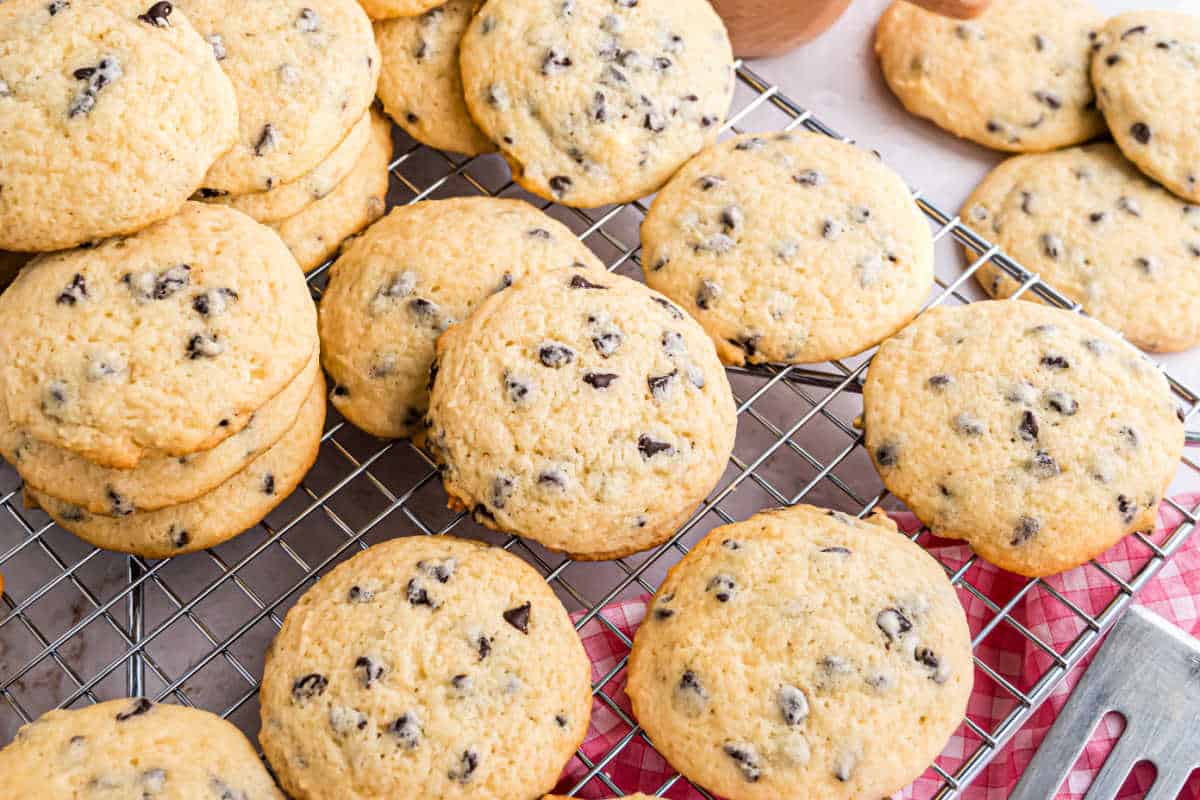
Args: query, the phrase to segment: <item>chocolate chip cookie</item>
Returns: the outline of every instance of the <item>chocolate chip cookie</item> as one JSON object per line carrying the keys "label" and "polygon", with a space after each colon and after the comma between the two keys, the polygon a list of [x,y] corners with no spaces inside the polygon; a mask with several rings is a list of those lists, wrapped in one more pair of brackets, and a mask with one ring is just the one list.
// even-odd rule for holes
{"label": "chocolate chip cookie", "polygon": [[228,540],[259,523],[294,490],[317,458],[325,415],[325,401],[323,380],[311,385],[298,417],[280,439],[240,471],[209,492],[186,502],[149,511],[127,511],[117,508],[118,515],[92,513],[80,507],[27,486],[26,496],[43,509],[58,525],[95,546],[150,558],[164,558],[209,548]]}
{"label": "chocolate chip cookie", "polygon": [[905,502],[937,536],[967,540],[981,557],[1005,569],[1027,576],[1042,576],[1069,569],[1103,552],[1127,533],[1154,527],[1157,505],[1174,473],[1183,445],[1183,425],[1166,380],[1157,367],[1103,324],[1086,317],[1036,303],[994,301],[932,309],[879,348],[863,391],[866,445],[887,488]]}
{"label": "chocolate chip cookie", "polygon": [[408,17],[415,16],[443,4],[447,0],[360,0],[358,1],[372,20],[381,20],[398,17]]}
{"label": "chocolate chip cookie", "polygon": [[173,214],[200,185],[209,167],[234,141],[238,117],[233,88],[217,63],[212,51],[182,13],[174,12],[170,3],[147,0],[90,0],[86,2],[12,0],[0,4],[0,209],[0,249],[32,251],[62,249],[109,236],[127,234]]}
{"label": "chocolate chip cookie", "polygon": [[465,319],[482,301],[526,275],[564,267],[581,267],[602,274],[602,264],[567,227],[521,200],[475,197],[430,201],[396,208],[351,245],[332,267],[319,312],[323,363],[335,385],[331,402],[349,421],[377,437],[396,438],[421,433],[429,399],[428,385],[436,338],[452,324]]}
{"label": "chocolate chip cookie", "polygon": [[1097,109],[1088,73],[1092,48],[1105,17],[1086,0],[1062,0],[1048,4],[1039,0],[1008,0],[993,3],[974,20],[958,20],[938,15],[901,0],[895,0],[880,19],[874,46],[886,81],[908,110],[961,137],[1000,151],[1041,152],[1083,142],[1100,135],[1106,127]]}
{"label": "chocolate chip cookie", "polygon": [[532,193],[572,206],[589,207],[632,200],[656,191],[685,161],[706,145],[714,142],[732,98],[734,76],[731,46],[720,18],[705,0],[569,0],[489,0],[474,18],[462,40],[461,64],[467,107],[484,134],[497,143],[512,168],[515,180]]}
{"label": "chocolate chip cookie", "polygon": [[[314,353],[305,369],[280,392],[254,413],[244,428],[211,449],[184,456],[148,455],[133,469],[124,470],[101,467],[69,451],[44,443],[13,427],[0,406],[0,452],[15,467],[27,486],[91,514],[122,517],[135,512],[151,511],[196,499],[228,480],[277,442],[294,424],[304,402],[320,375],[319,357]],[[318,391],[323,390],[325,382],[321,379]]]}
{"label": "chocolate chip cookie", "polygon": [[665,541],[714,487],[724,470],[734,442],[736,414],[729,384],[710,339],[678,306],[634,280],[568,268],[533,275],[485,301],[465,322],[449,329],[438,341],[429,413],[428,442],[453,505],[470,509],[482,525],[529,538],[579,559],[598,560],[631,554]]}
{"label": "chocolate chip cookie", "polygon": [[167,704],[155,704],[143,697],[108,701],[76,710],[53,710],[20,729],[14,741],[0,752],[0,774],[4,775],[6,796],[55,800],[75,800],[82,797],[143,798],[235,798],[239,800],[285,800],[249,742],[233,725],[206,711]]}
{"label": "chocolate chip cookie", "polygon": [[1114,138],[1126,156],[1145,172],[1178,196],[1200,204],[1200,64],[1200,16],[1190,13],[1146,10],[1113,16],[1104,26],[1091,67],[1099,108],[1105,117]]}
{"label": "chocolate chip cookie", "polygon": [[[962,208],[963,219],[1061,292],[1080,303],[1092,315],[1123,332],[1136,346],[1160,352],[1186,349],[1200,343],[1200,207],[1189,205],[1145,178],[1110,142],[1050,153],[1025,155],[1007,160],[986,177]],[[1018,282],[988,262],[975,275],[992,297],[1007,297],[1019,288]],[[1037,300],[1034,292],[1025,292],[1022,299]]]}
{"label": "chocolate chip cookie", "polygon": [[262,714],[261,745],[285,788],[293,797],[334,797],[351,784],[362,797],[529,798],[550,790],[587,730],[591,704],[590,664],[566,611],[541,576],[524,562],[498,548],[446,536],[415,535],[377,544],[326,574],[292,608],[266,656],[261,694]]}
{"label": "chocolate chip cookie", "polygon": [[478,4],[475,0],[451,0],[445,4],[432,9],[417,17],[405,17],[376,22],[374,26],[382,61],[378,93],[388,114],[414,139],[435,148],[474,155],[492,151],[496,147],[473,122],[465,105],[459,61],[459,41]]}
{"label": "chocolate chip cookie", "polygon": [[317,343],[314,307],[297,264],[277,236],[238,211],[190,202],[179,213],[128,238],[107,240],[95,247],[43,255],[0,296],[0,384],[10,424],[36,439],[77,454],[105,467],[132,469],[150,452],[180,456],[211,448],[245,427],[253,413],[287,386],[310,360]]}
{"label": "chocolate chip cookie", "polygon": [[379,114],[372,112],[368,141],[352,171],[326,195],[307,206],[295,215],[271,223],[304,271],[316,268],[336,252],[343,242],[382,216],[385,210],[389,176],[388,168],[392,153],[391,124]]}
{"label": "chocolate chip cookie", "polygon": [[310,172],[291,183],[280,185],[269,191],[242,195],[218,195],[214,197],[196,197],[203,201],[218,203],[232,207],[265,224],[278,221],[299,213],[306,207],[325,197],[351,172],[364,152],[370,137],[372,115],[368,111],[354,126],[333,152]]}
{"label": "chocolate chip cookie", "polygon": [[207,195],[264,192],[299,179],[328,157],[368,109],[374,97],[380,61],[369,20],[355,0],[262,0],[249,11],[242,0],[180,0],[178,4],[208,41],[220,65],[231,80],[237,95],[239,129],[233,148],[215,163],[203,182]]}
{"label": "chocolate chip cookie", "polygon": [[888,796],[924,772],[962,721],[973,680],[970,636],[964,612],[941,566],[880,514],[869,523],[835,511],[802,505],[759,513],[748,520],[714,529],[666,576],[637,632],[629,662],[628,691],[636,717],[665,758],[689,779],[719,795],[735,800],[823,798],[829,800]]}
{"label": "chocolate chip cookie", "polygon": [[929,227],[901,179],[874,156],[855,147],[816,133],[744,134],[711,147],[687,163],[657,196],[642,225],[643,267],[647,283],[692,313],[711,335],[725,364],[818,362],[859,353],[894,332],[915,316],[933,283],[933,243]]}

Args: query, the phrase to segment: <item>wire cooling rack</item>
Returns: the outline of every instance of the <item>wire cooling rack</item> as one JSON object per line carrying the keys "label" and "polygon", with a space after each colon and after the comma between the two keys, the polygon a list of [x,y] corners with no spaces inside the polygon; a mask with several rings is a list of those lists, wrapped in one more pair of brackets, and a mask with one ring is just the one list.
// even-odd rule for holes
{"label": "wire cooling rack", "polygon": [[[767,507],[804,501],[863,515],[877,505],[900,507],[882,488],[853,425],[868,357],[810,367],[731,369],[739,416],[738,444],[721,484],[670,542],[652,551],[612,562],[576,564],[531,543],[485,531],[461,513],[449,512],[432,460],[408,442],[380,442],[343,423],[332,409],[317,463],[298,490],[258,527],[210,551],[158,562],[93,549],[56,527],[39,511],[22,508],[19,479],[9,467],[0,468],[0,569],[9,581],[0,608],[0,744],[10,740],[20,725],[55,707],[74,707],[122,695],[140,695],[205,708],[232,720],[253,737],[258,727],[257,693],[264,652],[291,604],[321,573],[371,544],[400,534],[449,532],[490,541],[519,555],[540,570],[582,626],[599,623],[624,649],[616,665],[594,685],[595,700],[619,720],[616,745],[600,755],[578,752],[576,793],[587,785],[619,795],[630,789],[616,784],[604,769],[634,739],[648,741],[620,701],[629,639],[602,613],[605,605],[652,591],[664,574],[705,531]],[[943,566],[960,593],[985,603],[991,616],[974,638],[978,679],[997,683],[1005,703],[985,724],[968,715],[958,733],[966,749],[940,758],[931,768],[942,784],[935,797],[953,797],[967,786],[1097,640],[1190,533],[1200,510],[1176,507],[1183,521],[1156,536],[1134,534],[1144,554],[1126,576],[1093,562],[1089,583],[1107,590],[1111,599],[1097,612],[1084,611],[1043,580],[1019,581],[1003,592],[973,583],[975,561]],[[467,193],[528,197],[514,185],[498,156],[463,160],[417,145],[398,132],[389,205]],[[1072,309],[1077,307],[915,191],[939,246],[939,281],[930,303],[969,303],[970,276],[989,259],[1046,301]],[[637,276],[641,203],[586,212],[537,203],[574,229],[612,269]],[[807,129],[836,137],[832,130],[743,66],[728,130]],[[1056,650],[1013,618],[1013,609],[1032,592],[1042,592],[1063,604],[1062,621],[1076,632],[1068,646]],[[1047,657],[1048,666],[1034,681],[1018,685],[1001,664],[990,663],[986,639],[1001,632],[1022,637]],[[1171,382],[1190,421],[1200,403],[1196,392]],[[313,295],[319,298],[328,264],[308,275]],[[963,271],[961,245],[977,255]],[[658,790],[662,794],[684,778],[674,774]],[[1200,468],[1185,456],[1179,475]],[[922,530],[912,537],[927,545],[929,533]]]}

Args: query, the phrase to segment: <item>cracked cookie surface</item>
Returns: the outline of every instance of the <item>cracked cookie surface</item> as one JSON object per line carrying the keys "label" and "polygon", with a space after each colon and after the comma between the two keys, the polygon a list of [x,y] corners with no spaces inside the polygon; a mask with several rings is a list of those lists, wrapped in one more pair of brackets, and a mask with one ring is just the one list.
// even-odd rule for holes
{"label": "cracked cookie surface", "polygon": [[986,301],[953,308],[935,307],[881,346],[870,368],[863,393],[866,446],[886,486],[939,536],[967,540],[980,556],[999,567],[1027,576],[1048,575],[1074,567],[1099,554],[1130,532],[1154,528],[1157,505],[1175,472],[1183,444],[1183,423],[1164,376],[1153,363],[1107,327],[1092,319],[1040,304],[1011,301]]}
{"label": "cracked cookie surface", "polygon": [[[1044,154],[1029,154],[1006,160],[984,179],[964,205],[960,216],[970,225],[1056,289],[1083,306],[1088,313],[1123,332],[1137,346],[1156,352],[1180,351],[1200,343],[1200,206],[1190,205],[1144,177],[1112,143],[1101,143]],[[987,261],[975,274],[982,287],[993,297],[1007,298],[1021,286],[1017,281]],[[1021,299],[1039,299],[1028,290]],[[970,261],[978,255],[967,250]]]}
{"label": "cracked cookie surface", "polygon": [[758,513],[745,521],[714,529],[672,568],[656,594],[636,634],[630,657],[628,691],[636,717],[666,759],[692,781],[732,800],[844,799],[889,796],[924,771],[962,721],[974,676],[967,618],[941,566],[882,514],[867,522],[835,511],[800,505]]}
{"label": "cracked cookie surface", "polygon": [[1099,108],[1106,118],[1114,138],[1127,158],[1176,195],[1195,203],[1200,202],[1200,15],[1167,11],[1135,11],[1111,17],[1104,26],[1091,67]]}
{"label": "cracked cookie surface", "polygon": [[466,105],[479,127],[500,147],[520,185],[537,195],[572,206],[589,207],[632,200],[656,191],[686,160],[715,139],[732,99],[734,75],[730,44],[722,22],[708,3],[701,0],[489,0],[475,16],[462,40],[461,62]]}
{"label": "cracked cookie surface", "polygon": [[565,609],[542,577],[524,562],[500,549],[448,536],[427,537],[419,534],[377,544],[334,569],[306,592],[290,611],[267,654],[262,687],[262,747],[285,787],[293,797],[388,797],[493,798],[536,797],[550,790],[587,730],[591,705],[591,666]]}
{"label": "cracked cookie surface", "polygon": [[127,469],[136,466],[148,452],[180,456],[211,448],[244,428],[253,413],[287,386],[309,361],[317,344],[315,308],[296,262],[276,235],[244,215],[226,208],[188,202],[178,214],[125,239],[108,239],[95,247],[47,254],[28,266],[0,297],[0,383],[9,421],[38,440],[78,454],[103,466]]}
{"label": "cracked cookie surface", "polygon": [[63,249],[105,237],[130,233],[176,212],[200,184],[209,167],[234,141],[238,117],[233,88],[217,63],[212,51],[182,13],[168,14],[159,25],[146,16],[151,0],[90,0],[86,2],[14,0],[0,4],[0,213],[0,249],[34,251]]}
{"label": "cracked cookie surface", "polygon": [[709,148],[688,162],[659,193],[642,225],[643,267],[647,283],[680,304],[707,329],[725,364],[774,362],[811,363],[849,356],[874,345],[912,319],[928,295],[933,281],[933,243],[929,228],[902,180],[871,154],[817,133],[783,133],[742,135]]}
{"label": "cracked cookie surface", "polygon": [[522,200],[483,198],[454,198],[398,207],[354,242],[332,267],[319,312],[323,363],[335,385],[330,401],[351,423],[379,437],[397,438],[421,433],[429,401],[428,381],[437,337],[453,323],[465,320],[482,301],[527,275],[559,268],[579,266],[603,276],[603,265],[567,227]]}
{"label": "cracked cookie surface", "polygon": [[285,800],[249,742],[235,726],[213,714],[201,710],[166,704],[155,704],[143,698],[127,698],[100,703],[77,710],[53,710],[20,729],[12,743],[0,751],[0,771],[4,776],[6,794],[53,800],[69,800],[89,796],[175,800]]}
{"label": "cracked cookie surface", "polygon": [[370,106],[375,93],[380,61],[369,19],[354,0],[267,0],[255,4],[253,13],[247,13],[243,0],[179,0],[178,4],[209,43],[219,63],[232,82],[237,96],[239,130],[233,147],[213,165],[203,183],[206,193],[244,194],[267,191],[301,178],[329,156]]}
{"label": "cracked cookie surface", "polygon": [[1006,0],[994,3],[974,20],[958,20],[938,15],[901,0],[895,0],[882,16],[876,32],[875,50],[888,84],[909,111],[931,121],[954,134],[994,149],[1019,152],[1040,152],[1086,141],[1105,132],[1088,73],[1093,45],[1105,17],[1086,0],[1063,0],[1051,4],[1035,0]]}
{"label": "cracked cookie surface", "polygon": [[528,277],[485,301],[464,323],[451,327],[438,341],[426,444],[442,467],[442,480],[453,503],[472,510],[477,521],[489,527],[531,538],[550,548],[592,561],[644,550],[669,538],[723,475],[734,440],[737,418],[730,387],[710,339],[695,321],[661,295],[626,277],[563,268]]}

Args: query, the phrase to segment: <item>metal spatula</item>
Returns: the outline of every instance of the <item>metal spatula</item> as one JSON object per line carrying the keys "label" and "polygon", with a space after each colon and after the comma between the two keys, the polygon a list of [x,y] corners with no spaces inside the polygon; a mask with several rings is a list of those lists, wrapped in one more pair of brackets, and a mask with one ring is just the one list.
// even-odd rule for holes
{"label": "metal spatula", "polygon": [[1157,777],[1145,800],[1174,800],[1200,760],[1200,643],[1147,609],[1133,605],[1116,624],[1072,694],[1015,788],[1009,800],[1046,800],[1054,795],[1104,715],[1113,710],[1125,716],[1126,727],[1086,794],[1086,800],[1112,800],[1135,764],[1145,759],[1156,765]]}

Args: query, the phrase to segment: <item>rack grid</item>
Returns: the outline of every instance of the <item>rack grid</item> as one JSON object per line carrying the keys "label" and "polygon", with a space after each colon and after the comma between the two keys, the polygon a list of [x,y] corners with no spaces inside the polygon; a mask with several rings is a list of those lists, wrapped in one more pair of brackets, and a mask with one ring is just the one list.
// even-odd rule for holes
{"label": "rack grid", "polygon": [[[526,560],[542,573],[577,619],[577,627],[600,624],[619,649],[615,665],[594,684],[595,703],[618,721],[615,744],[600,755],[577,752],[568,793],[633,790],[616,784],[605,769],[634,740],[650,743],[620,700],[630,639],[603,613],[606,605],[652,592],[668,568],[709,528],[747,517],[761,508],[805,501],[865,516],[873,507],[900,508],[873,472],[855,421],[869,355],[823,365],[729,369],[740,418],[737,444],[722,483],[667,543],[649,552],[611,562],[578,564],[523,540],[486,531],[464,514],[449,511],[431,458],[407,441],[383,442],[355,430],[330,409],[318,462],[297,491],[256,528],[210,551],[156,562],[91,548],[53,525],[42,512],[22,507],[20,480],[8,466],[0,468],[0,565],[8,584],[0,606],[0,744],[10,740],[20,725],[55,707],[75,707],[122,695],[142,695],[215,711],[254,736],[258,727],[257,693],[264,651],[297,596],[334,565],[377,541],[407,533],[463,535],[496,543]],[[1185,508],[1168,499],[1181,521],[1156,535],[1133,534],[1141,554],[1126,576],[1096,562],[1078,569],[1108,589],[1109,602],[1097,610],[1081,609],[1048,581],[1019,578],[1002,589],[979,581],[976,558],[941,562],[962,597],[984,603],[990,616],[974,636],[976,679],[996,682],[1006,701],[999,714],[982,723],[969,713],[958,730],[966,750],[945,754],[930,768],[941,784],[934,797],[953,798],[969,785],[1069,672],[1087,655],[1135,596],[1192,533],[1200,507]],[[549,205],[520,191],[495,155],[466,160],[420,146],[397,131],[389,205],[465,193],[525,197],[569,225],[616,271],[638,277],[638,225],[647,208],[643,202],[588,211]],[[1080,308],[915,190],[938,244],[939,276],[930,304],[971,302],[973,273],[989,260],[1042,300],[1077,312]],[[735,107],[725,131],[803,129],[843,138],[750,69],[739,63]],[[1056,599],[1075,634],[1067,648],[1055,649],[1014,618],[1014,609],[1035,591]],[[1046,668],[1029,685],[1018,685],[991,659],[993,635],[1019,636],[1045,657]],[[1200,406],[1200,394],[1172,379],[1171,384],[1190,424]],[[328,263],[307,275],[313,296],[319,299]],[[1178,474],[1200,473],[1200,465],[1185,453]],[[657,790],[664,794],[685,779],[672,773]],[[920,529],[911,538],[928,548],[929,531]],[[959,253],[965,248],[975,255],[963,270]]]}

